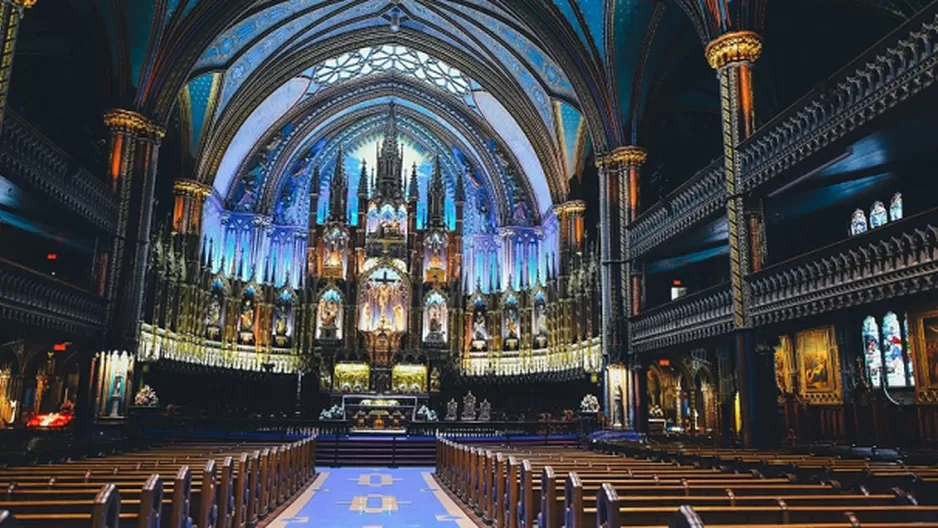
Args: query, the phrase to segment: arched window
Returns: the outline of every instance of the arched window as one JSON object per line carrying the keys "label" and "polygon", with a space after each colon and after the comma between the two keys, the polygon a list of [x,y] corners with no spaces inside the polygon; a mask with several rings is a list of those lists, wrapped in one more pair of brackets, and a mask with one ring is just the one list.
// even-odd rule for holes
{"label": "arched window", "polygon": [[882,368],[882,356],[879,345],[880,338],[878,325],[874,316],[868,316],[864,321],[862,330],[864,349],[864,359],[868,377],[872,386],[877,387],[881,386]]}
{"label": "arched window", "polygon": [[867,317],[863,323],[864,360],[871,385],[875,387],[882,387],[884,381],[887,388],[908,388],[914,386],[914,382],[907,327],[907,319],[903,318],[902,323],[895,312],[887,312],[881,321],[881,332],[879,323],[875,317],[871,316]]}
{"label": "arched window", "polygon": [[881,201],[876,201],[871,208],[870,215],[870,227],[874,229],[885,225],[888,221],[886,209],[884,205]]}
{"label": "arched window", "polygon": [[863,210],[858,209],[851,215],[850,230],[850,235],[856,235],[864,233],[868,230],[868,226],[866,216]]}
{"label": "arched window", "polygon": [[903,218],[903,206],[902,195],[899,191],[892,196],[890,202],[890,206],[889,211],[890,221],[895,221]]}

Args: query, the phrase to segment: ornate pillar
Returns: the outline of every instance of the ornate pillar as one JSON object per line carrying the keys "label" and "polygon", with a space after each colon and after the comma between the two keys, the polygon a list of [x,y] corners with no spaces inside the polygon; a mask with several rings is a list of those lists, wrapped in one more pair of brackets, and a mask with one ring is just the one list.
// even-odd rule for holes
{"label": "ornate pillar", "polygon": [[753,404],[751,397],[756,394],[754,386],[757,382],[748,356],[754,353],[754,339],[748,328],[747,308],[749,297],[745,276],[752,270],[752,255],[750,251],[750,224],[747,220],[745,201],[739,190],[741,180],[742,162],[738,152],[738,145],[751,135],[754,129],[754,113],[751,66],[762,53],[762,38],[752,31],[739,31],[722,35],[708,44],[705,50],[706,60],[719,74],[725,174],[729,236],[730,271],[734,324],[737,331],[734,340],[743,444],[751,447],[758,430],[758,413],[754,412],[759,406]]}
{"label": "ornate pillar", "polygon": [[10,83],[16,42],[18,35],[20,21],[24,15],[26,9],[34,6],[37,0],[0,0],[0,37],[2,44],[2,57],[0,57],[0,125],[2,125],[5,112]]}
{"label": "ornate pillar", "polygon": [[148,256],[156,174],[160,141],[164,134],[164,129],[138,113],[126,110],[116,109],[107,112],[104,117],[105,125],[111,130],[109,175],[112,187],[118,198],[119,206],[116,236],[113,241],[107,289],[108,309],[108,334],[107,343],[109,349],[136,353],[139,336],[139,328],[144,290],[144,280]]}

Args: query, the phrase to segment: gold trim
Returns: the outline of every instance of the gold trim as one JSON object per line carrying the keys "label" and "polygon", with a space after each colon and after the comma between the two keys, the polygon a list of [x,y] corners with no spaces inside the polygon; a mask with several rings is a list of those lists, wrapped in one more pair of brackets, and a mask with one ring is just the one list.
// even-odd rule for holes
{"label": "gold trim", "polygon": [[555,214],[559,215],[563,213],[573,214],[580,213],[584,213],[586,209],[586,203],[582,200],[572,200],[559,204],[554,207]]}
{"label": "gold trim", "polygon": [[933,373],[930,369],[925,343],[924,324],[925,319],[938,317],[938,308],[909,314],[910,349],[914,362],[914,371],[917,403],[932,405],[938,404],[938,376],[932,379]]}
{"label": "gold trim", "polygon": [[206,198],[212,194],[212,187],[195,180],[185,179],[179,179],[174,182],[173,191],[178,194],[184,194]]}
{"label": "gold trim", "polygon": [[712,68],[717,70],[731,63],[747,61],[754,62],[760,57],[763,45],[762,38],[757,33],[750,31],[740,31],[725,34],[711,41],[705,48],[705,57]]}
{"label": "gold trim", "polygon": [[597,167],[601,167],[605,165],[619,163],[625,166],[640,166],[644,164],[647,159],[647,151],[641,147],[632,145],[617,148],[605,155],[597,157]]}
{"label": "gold trim", "polygon": [[[802,397],[811,404],[824,405],[840,405],[843,401],[839,349],[835,341],[833,327],[822,327],[805,330],[795,334],[795,346],[797,358],[799,382],[799,392]],[[807,388],[806,359],[806,341],[810,338],[816,338],[824,341],[828,350],[830,371],[828,373],[830,383],[828,388],[812,389]]]}
{"label": "gold trim", "polygon": [[7,0],[11,3],[20,7],[25,8],[31,8],[36,4],[37,0]]}
{"label": "gold trim", "polygon": [[110,109],[104,113],[104,124],[110,128],[139,135],[145,135],[160,139],[165,136],[165,129],[154,123],[144,116],[136,112],[122,109]]}

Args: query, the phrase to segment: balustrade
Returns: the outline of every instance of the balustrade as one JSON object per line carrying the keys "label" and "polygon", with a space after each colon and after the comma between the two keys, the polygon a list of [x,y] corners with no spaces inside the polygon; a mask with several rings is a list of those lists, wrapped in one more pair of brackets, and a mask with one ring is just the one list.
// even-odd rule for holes
{"label": "balustrade", "polygon": [[725,189],[723,159],[718,159],[700,171],[662,200],[640,215],[628,228],[630,258],[636,258],[674,237],[719,211],[723,211],[725,207]]}
{"label": "balustrade", "polygon": [[819,88],[811,92],[767,123],[740,145],[740,154],[744,168],[741,191],[749,192],[801,161],[889,111],[894,107],[935,83],[935,69],[938,64],[938,4],[933,3],[832,76]]}
{"label": "balustrade", "polygon": [[48,197],[85,219],[95,227],[107,233],[113,233],[116,225],[117,205],[115,198],[105,183],[80,165],[51,141],[13,112],[8,110],[4,118],[0,135],[0,167],[6,176],[40,193],[40,198]]}
{"label": "balustrade", "polygon": [[631,350],[639,353],[690,342],[729,333],[733,327],[731,293],[729,284],[724,283],[670,302],[658,307],[647,310],[638,316],[631,319]]}
{"label": "balustrade", "polygon": [[4,259],[0,259],[0,321],[31,325],[54,331],[60,331],[74,336],[95,337],[103,333],[105,306],[104,299],[89,292],[49,276]]}
{"label": "balustrade", "polygon": [[752,296],[750,312],[752,325],[763,325],[926,291],[936,288],[935,274],[938,269],[938,207],[886,225],[772,266],[748,277]]}

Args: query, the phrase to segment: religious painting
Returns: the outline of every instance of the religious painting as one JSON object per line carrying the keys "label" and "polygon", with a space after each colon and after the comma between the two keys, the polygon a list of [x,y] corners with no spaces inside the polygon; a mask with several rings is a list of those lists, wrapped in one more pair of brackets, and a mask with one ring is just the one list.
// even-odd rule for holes
{"label": "religious painting", "polygon": [[790,336],[785,335],[779,336],[779,345],[775,347],[775,363],[776,381],[778,389],[780,393],[789,394],[793,392],[792,379],[791,375],[792,371],[792,349]]}
{"label": "religious painting", "polygon": [[520,343],[520,321],[517,298],[513,295],[506,296],[503,308],[503,350],[518,350]]}
{"label": "religious painting", "polygon": [[359,298],[360,313],[358,327],[362,332],[402,333],[406,332],[407,310],[407,286],[404,279],[398,271],[390,267],[383,266],[376,269],[369,274],[362,287]]}
{"label": "religious painting", "polygon": [[488,351],[488,339],[489,337],[486,320],[487,316],[487,308],[484,301],[480,298],[476,298],[473,304],[472,310],[471,327],[471,347],[473,351]]}
{"label": "religious painting", "polygon": [[938,309],[931,310],[912,314],[910,318],[910,329],[912,336],[912,346],[909,352],[916,364],[917,382],[917,399],[919,403],[938,404]]}
{"label": "religious painting", "polygon": [[277,347],[285,348],[290,347],[293,327],[293,294],[289,288],[284,288],[279,293],[275,304],[273,308],[272,331],[272,335],[274,343]]}
{"label": "religious painting", "polygon": [[826,404],[834,404],[841,403],[842,397],[842,389],[840,381],[839,352],[833,340],[831,327],[822,327],[803,331],[796,334],[795,339],[796,351],[799,364],[799,379],[800,391],[805,398],[813,403]]}
{"label": "religious painting", "polygon": [[543,291],[538,291],[535,295],[534,300],[532,328],[534,336],[534,349],[542,349],[547,347],[548,343],[547,309],[546,302],[546,298]]}
{"label": "religious painting", "polygon": [[427,295],[424,305],[423,324],[423,340],[426,343],[439,344],[445,344],[448,340],[448,311],[446,298],[440,291],[434,291]]}
{"label": "religious painting", "polygon": [[256,293],[254,286],[248,286],[244,293],[241,303],[238,322],[239,340],[242,344],[246,344],[250,345],[255,343],[255,336],[254,332],[256,317],[256,303],[255,299]]}
{"label": "religious painting", "polygon": [[213,283],[211,292],[205,317],[206,329],[206,338],[215,341],[221,341],[222,335],[222,329],[224,325],[224,314],[226,294],[226,286],[222,278],[216,278]]}
{"label": "religious painting", "polygon": [[319,300],[317,311],[317,317],[316,338],[328,340],[342,340],[343,302],[341,294],[336,288],[330,288],[323,293]]}
{"label": "religious painting", "polygon": [[864,233],[868,230],[868,226],[866,216],[863,210],[857,208],[851,216],[850,227],[850,235],[856,235]]}
{"label": "religious painting", "polygon": [[236,187],[232,205],[234,210],[240,212],[248,212],[253,211],[261,185],[268,160],[265,152],[256,154],[252,164],[249,169],[244,172]]}

